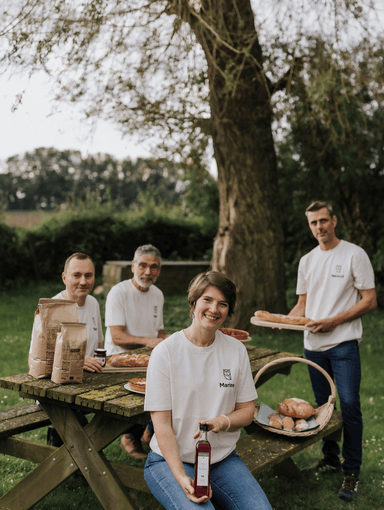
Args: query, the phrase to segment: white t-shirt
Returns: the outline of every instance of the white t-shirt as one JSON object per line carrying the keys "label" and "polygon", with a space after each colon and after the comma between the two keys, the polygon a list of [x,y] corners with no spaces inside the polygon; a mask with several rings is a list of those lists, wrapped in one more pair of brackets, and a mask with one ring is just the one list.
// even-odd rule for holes
{"label": "white t-shirt", "polygon": [[[100,343],[102,344],[104,340],[100,312],[100,307],[98,302],[92,295],[87,295],[84,306],[77,305],[77,313],[79,322],[86,324],[87,341],[86,356],[93,356],[94,350],[98,348]],[[61,292],[51,299],[65,299]],[[32,335],[30,349],[30,353],[32,349],[33,331],[32,329]]]}
{"label": "white t-shirt", "polygon": [[107,328],[106,333],[105,347],[108,355],[124,352],[128,350],[114,344],[110,332],[110,326],[125,326],[125,332],[134,336],[156,338],[160,329],[164,329],[163,320],[163,311],[164,297],[162,291],[154,285],[150,286],[147,292],[142,292],[138,290],[130,279],[119,283],[112,288],[108,294],[106,302],[105,324]]}
{"label": "white t-shirt", "polygon": [[[354,244],[341,240],[337,246],[330,250],[321,250],[319,245],[301,259],[299,265],[297,287],[296,294],[307,294],[305,316],[315,320],[332,317],[350,308],[362,298],[358,290],[367,290],[375,287],[373,268],[366,252],[361,248]],[[357,339],[361,342],[362,332],[362,323],[360,318],[340,325],[330,332],[313,334],[307,330],[304,334],[304,348],[313,351],[325,351],[345,341]]]}
{"label": "white t-shirt", "polygon": [[[234,412],[235,404],[253,401],[257,396],[246,348],[241,342],[217,330],[214,343],[207,347],[198,347],[188,340],[183,332],[178,331],[157,345],[152,352],[147,372],[147,380],[145,402],[145,411],[172,411],[172,423],[182,462],[194,463],[195,441],[193,437],[198,429],[198,421]],[[208,438],[212,448],[212,463],[218,462],[229,455],[235,448],[241,430],[233,432],[208,433]],[[156,453],[162,455],[157,442],[155,433],[149,447]]]}

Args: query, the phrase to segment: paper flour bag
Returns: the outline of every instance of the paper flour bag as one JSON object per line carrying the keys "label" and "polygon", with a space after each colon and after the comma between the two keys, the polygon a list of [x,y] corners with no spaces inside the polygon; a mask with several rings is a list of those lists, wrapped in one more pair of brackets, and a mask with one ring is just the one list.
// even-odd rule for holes
{"label": "paper flour bag", "polygon": [[29,374],[38,378],[44,378],[49,377],[52,372],[54,353],[55,349],[56,337],[60,327],[61,321],[78,322],[77,309],[76,302],[71,300],[52,299],[40,298],[38,308],[34,321],[32,344],[29,359]]}
{"label": "paper flour bag", "polygon": [[62,322],[60,330],[57,335],[52,374],[51,380],[56,383],[60,384],[73,383],[81,383],[83,378],[83,370],[87,341],[86,324],[77,322]]}

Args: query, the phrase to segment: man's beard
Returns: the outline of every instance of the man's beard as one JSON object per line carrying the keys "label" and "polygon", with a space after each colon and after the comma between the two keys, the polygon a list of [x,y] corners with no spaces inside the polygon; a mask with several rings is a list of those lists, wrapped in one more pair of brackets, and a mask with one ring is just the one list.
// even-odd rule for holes
{"label": "man's beard", "polygon": [[[139,286],[141,286],[143,288],[148,288],[153,284],[155,283],[156,279],[157,278],[150,277],[146,277],[142,276],[138,279],[137,279]],[[142,281],[143,278],[148,281]]]}

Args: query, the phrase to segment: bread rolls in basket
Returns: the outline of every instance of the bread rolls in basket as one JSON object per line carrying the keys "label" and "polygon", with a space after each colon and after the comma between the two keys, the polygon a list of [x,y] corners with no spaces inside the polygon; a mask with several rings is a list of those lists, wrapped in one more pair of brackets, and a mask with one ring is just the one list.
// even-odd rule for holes
{"label": "bread rolls in basket", "polygon": [[[268,363],[258,371],[254,378],[256,388],[259,378],[272,367],[279,364],[296,363],[303,363],[312,366],[321,372],[327,380],[330,386],[330,394],[328,402],[317,408],[312,407],[309,403],[300,399],[286,399],[278,404],[278,411],[273,411],[274,405],[271,409],[272,415],[275,425],[278,421],[276,415],[280,415],[282,423],[284,416],[291,417],[295,422],[295,426],[293,430],[287,430],[282,427],[280,430],[280,424],[274,427],[270,424],[262,423],[257,419],[259,410],[257,405],[254,416],[254,421],[260,426],[265,429],[275,433],[290,436],[308,436],[315,435],[326,426],[332,415],[336,398],[336,389],[333,381],[327,372],[314,362],[298,357],[290,356],[292,357],[283,357],[272,361]],[[307,422],[311,420],[315,422],[316,426],[309,426]],[[304,418],[304,416],[309,416],[309,418]],[[262,398],[261,393],[258,397]],[[309,420],[304,422],[300,420]]]}

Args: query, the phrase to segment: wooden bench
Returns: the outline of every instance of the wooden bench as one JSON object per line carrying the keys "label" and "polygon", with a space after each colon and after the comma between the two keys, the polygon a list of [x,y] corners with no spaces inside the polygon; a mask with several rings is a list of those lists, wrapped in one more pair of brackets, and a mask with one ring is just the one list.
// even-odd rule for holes
{"label": "wooden bench", "polygon": [[326,437],[339,442],[341,438],[343,424],[340,411],[334,410],[331,418],[325,427],[315,435],[303,437],[292,437],[273,433],[262,428],[255,423],[245,428],[248,434],[238,442],[236,450],[251,472],[255,476],[260,473],[271,468],[277,468],[278,472],[287,476],[295,477],[300,475],[300,471],[293,461],[291,456],[305,449],[309,446]]}
{"label": "wooden bench", "polygon": [[40,463],[54,450],[54,447],[43,445],[35,451],[36,443],[23,439],[15,438],[13,436],[49,425],[51,423],[46,413],[35,403],[17,406],[0,412],[0,453],[13,456]]}
{"label": "wooden bench", "polygon": [[35,403],[31,403],[26,405],[14,407],[0,412],[0,440],[10,436],[36,429],[50,424],[51,423],[46,413]]}
{"label": "wooden bench", "polygon": [[[280,474],[288,476],[300,476],[300,471],[294,463],[291,457],[309,446],[326,437],[341,441],[342,421],[340,411],[334,411],[330,420],[323,430],[314,435],[305,437],[291,437],[272,433],[253,423],[246,428],[247,434],[238,441],[236,450],[251,472],[255,476],[266,470],[273,468]],[[53,446],[43,445],[21,438],[11,437],[17,434],[39,428],[51,424],[45,412],[35,403],[14,408],[0,412],[0,452],[9,455],[38,463],[42,462],[57,449]],[[116,462],[110,462],[124,486],[141,491],[150,492],[145,482],[142,468],[127,465]]]}

